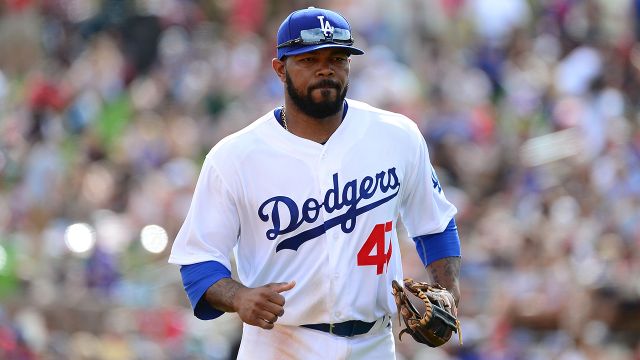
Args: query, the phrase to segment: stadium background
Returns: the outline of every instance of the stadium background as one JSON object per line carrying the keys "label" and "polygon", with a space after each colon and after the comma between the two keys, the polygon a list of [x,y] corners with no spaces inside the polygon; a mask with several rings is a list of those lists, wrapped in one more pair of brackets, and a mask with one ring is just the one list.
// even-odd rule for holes
{"label": "stadium background", "polygon": [[[269,65],[275,53],[277,27],[289,12],[312,5],[340,11],[351,21],[357,44],[367,55],[353,58],[349,97],[405,114],[418,123],[430,147],[431,157],[448,197],[460,209],[457,219],[463,249],[461,318],[464,347],[453,341],[437,350],[419,346],[407,338],[397,346],[399,360],[486,359],[640,359],[640,52],[638,24],[639,0],[384,0],[304,1],[229,0],[2,0],[0,12],[0,359],[122,360],[133,359],[234,359],[240,337],[238,316],[230,315],[209,323],[193,318],[176,267],[166,264],[170,245],[184,218],[204,155],[215,143],[282,103],[282,86]],[[403,238],[404,274],[421,280],[427,277],[410,240]]]}

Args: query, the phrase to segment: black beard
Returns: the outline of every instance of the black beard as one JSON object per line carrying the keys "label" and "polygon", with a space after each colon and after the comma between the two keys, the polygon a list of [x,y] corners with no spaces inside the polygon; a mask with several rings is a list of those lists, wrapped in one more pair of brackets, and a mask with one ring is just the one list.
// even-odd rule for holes
{"label": "black beard", "polygon": [[[318,119],[322,119],[334,115],[341,110],[345,98],[348,90],[348,79],[342,92],[340,92],[339,84],[335,81],[328,79],[324,79],[313,85],[312,87],[308,88],[306,96],[295,88],[288,72],[286,72],[286,76],[287,94],[297,108],[301,110],[307,116]],[[334,87],[338,93],[338,95],[335,100],[323,99],[317,102],[313,100],[311,93],[313,90],[322,87]]]}

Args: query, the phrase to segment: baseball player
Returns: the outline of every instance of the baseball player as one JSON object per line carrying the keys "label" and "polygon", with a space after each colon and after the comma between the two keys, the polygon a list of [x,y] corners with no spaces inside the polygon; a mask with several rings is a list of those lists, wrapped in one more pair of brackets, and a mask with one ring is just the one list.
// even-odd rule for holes
{"label": "baseball player", "polygon": [[[239,359],[394,359],[395,353],[389,318],[397,311],[391,284],[393,280],[402,281],[402,268],[395,222],[400,214],[432,279],[451,291],[457,302],[460,248],[454,217],[456,210],[446,199],[431,165],[426,144],[415,124],[404,116],[378,109],[361,102],[346,99],[351,55],[363,55],[363,51],[354,47],[350,25],[342,15],[329,10],[310,8],[294,12],[285,19],[278,31],[277,58],[272,61],[273,69],[284,85],[285,105],[266,114],[244,129],[220,141],[208,154],[202,168],[187,217],[174,243],[169,262],[180,265],[183,282],[196,316],[201,319],[213,319],[225,312],[237,312],[244,323]],[[231,279],[229,255],[233,250],[241,283]]]}

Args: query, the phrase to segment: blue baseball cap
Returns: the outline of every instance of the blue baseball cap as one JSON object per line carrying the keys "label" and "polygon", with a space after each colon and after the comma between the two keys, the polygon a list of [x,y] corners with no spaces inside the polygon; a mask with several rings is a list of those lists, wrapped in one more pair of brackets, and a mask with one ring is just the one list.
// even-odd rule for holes
{"label": "blue baseball cap", "polygon": [[364,51],[352,46],[354,42],[348,21],[340,14],[336,12],[324,9],[311,7],[306,9],[296,11],[290,14],[283,22],[278,30],[277,39],[278,44],[277,49],[277,56],[281,61],[284,56],[291,55],[296,55],[313,51],[319,49],[332,47],[343,48],[347,49],[349,54],[358,55],[364,54]]}

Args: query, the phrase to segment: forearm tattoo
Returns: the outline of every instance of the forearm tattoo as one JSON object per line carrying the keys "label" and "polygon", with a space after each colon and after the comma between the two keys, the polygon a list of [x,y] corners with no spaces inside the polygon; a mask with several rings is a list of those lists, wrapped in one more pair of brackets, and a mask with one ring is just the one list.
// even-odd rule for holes
{"label": "forearm tattoo", "polygon": [[445,258],[446,262],[444,266],[444,275],[448,277],[452,277],[458,278],[460,273],[460,258],[458,257],[447,257],[449,258]]}
{"label": "forearm tattoo", "polygon": [[445,287],[450,286],[456,285],[460,272],[460,257],[448,257],[435,261],[427,266],[427,268],[430,273],[433,282],[440,284]]}
{"label": "forearm tattoo", "polygon": [[215,283],[207,290],[205,299],[208,301],[211,306],[219,310],[227,312],[235,312],[233,305],[233,300],[239,290],[241,289],[242,285],[230,278],[223,278]]}
{"label": "forearm tattoo", "polygon": [[435,267],[429,267],[431,268],[430,270],[432,279],[434,283],[440,284],[440,281],[438,275],[438,269]]}

